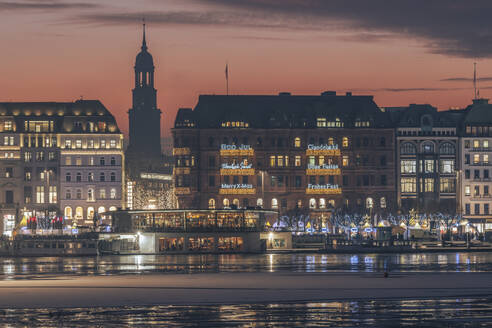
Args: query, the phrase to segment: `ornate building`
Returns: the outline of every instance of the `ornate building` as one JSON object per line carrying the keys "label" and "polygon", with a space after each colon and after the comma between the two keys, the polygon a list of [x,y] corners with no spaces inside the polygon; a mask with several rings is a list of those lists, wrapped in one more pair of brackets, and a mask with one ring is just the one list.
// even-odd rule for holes
{"label": "ornate building", "polygon": [[173,130],[175,163],[174,177],[179,208],[200,208],[259,207],[278,210],[282,213],[302,209],[314,213],[334,210],[372,214],[389,211],[395,206],[394,141],[394,130],[388,116],[381,111],[370,96],[354,96],[350,93],[338,97],[335,92],[326,92],[319,96],[292,96],[288,92],[275,96],[201,96],[195,109],[179,109]]}
{"label": "ornate building", "polygon": [[397,196],[399,208],[405,213],[413,209],[420,213],[456,213],[457,207],[457,176],[460,165],[459,160],[459,122],[464,118],[464,112],[460,110],[439,111],[430,105],[419,105],[413,104],[407,107],[397,107],[385,109],[393,118],[396,127],[397,179]]}
{"label": "ornate building", "polygon": [[135,86],[133,90],[133,106],[129,111],[129,145],[126,151],[127,166],[126,205],[129,209],[172,208],[175,203],[172,187],[172,166],[167,164],[171,163],[169,156],[163,156],[161,150],[161,143],[160,126],[161,112],[157,107],[156,90],[154,86],[154,64],[152,55],[148,52],[144,23],[143,28],[143,37],[141,49],[136,58],[134,69],[135,73]]}
{"label": "ornate building", "polygon": [[0,103],[0,185],[1,221],[6,232],[24,217],[49,218],[56,216],[64,216],[67,224],[88,225],[92,226],[94,214],[122,207],[123,155],[122,145],[123,137],[112,114],[98,101],[81,100],[71,103],[40,102],[26,103]]}

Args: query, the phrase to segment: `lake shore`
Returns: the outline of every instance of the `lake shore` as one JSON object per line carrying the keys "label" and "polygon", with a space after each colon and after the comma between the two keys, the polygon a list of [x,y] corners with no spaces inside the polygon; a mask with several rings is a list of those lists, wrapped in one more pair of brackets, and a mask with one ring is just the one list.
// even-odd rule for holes
{"label": "lake shore", "polygon": [[492,294],[492,273],[391,273],[387,279],[380,273],[226,273],[129,275],[109,276],[43,276],[37,279],[0,280],[0,308],[52,308],[151,305],[243,304],[248,303],[298,302],[359,300],[488,296]]}

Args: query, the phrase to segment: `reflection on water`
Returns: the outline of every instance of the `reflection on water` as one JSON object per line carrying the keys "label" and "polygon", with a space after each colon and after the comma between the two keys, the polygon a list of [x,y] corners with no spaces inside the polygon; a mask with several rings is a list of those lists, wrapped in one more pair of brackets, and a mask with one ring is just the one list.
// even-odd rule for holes
{"label": "reflection on water", "polygon": [[26,309],[0,310],[0,324],[15,326],[38,326],[49,327],[68,326],[72,327],[85,326],[138,326],[157,325],[170,327],[185,326],[236,327],[266,326],[271,327],[301,327],[305,326],[332,327],[390,327],[407,326],[430,327],[488,327],[492,317],[492,298],[476,298],[472,299],[400,300],[383,300],[352,302],[305,303],[297,304],[263,304],[188,306],[138,306],[115,308]]}
{"label": "reflection on water", "polygon": [[82,275],[106,275],[136,273],[194,273],[217,272],[276,272],[280,271],[301,272],[323,272],[334,271],[357,272],[381,272],[387,270],[394,272],[403,272],[446,271],[465,272],[492,271],[492,253],[479,252],[475,253],[449,253],[441,254],[437,253],[415,254],[363,254],[359,255],[349,254],[252,254],[248,255],[238,254],[214,255],[143,255],[121,256],[85,257],[47,257],[15,258],[0,258],[0,279],[7,279],[29,277],[40,275],[73,274]]}

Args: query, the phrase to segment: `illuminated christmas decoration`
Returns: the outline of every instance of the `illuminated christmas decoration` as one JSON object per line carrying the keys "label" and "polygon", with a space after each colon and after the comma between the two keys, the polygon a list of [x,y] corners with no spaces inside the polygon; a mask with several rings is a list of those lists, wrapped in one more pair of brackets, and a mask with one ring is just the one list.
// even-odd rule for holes
{"label": "illuminated christmas decoration", "polygon": [[306,175],[339,175],[341,174],[341,170],[339,169],[338,165],[326,165],[328,164],[318,165],[308,164],[308,167],[306,171]]}
{"label": "illuminated christmas decoration", "polygon": [[174,174],[177,175],[190,174],[190,172],[191,172],[189,167],[175,167],[174,170]]}
{"label": "illuminated christmas decoration", "polygon": [[242,163],[240,164],[222,164],[220,171],[221,176],[222,175],[254,175],[256,171],[252,168],[252,164],[246,165]]}
{"label": "illuminated christmas decoration", "polygon": [[182,195],[191,194],[191,189],[188,187],[177,187],[175,190],[175,194],[178,195]]}
{"label": "illuminated christmas decoration", "polygon": [[318,185],[308,184],[308,188],[306,190],[306,194],[340,194],[342,193],[342,189],[337,185],[325,184],[327,185]]}
{"label": "illuminated christmas decoration", "polygon": [[254,151],[250,145],[238,145],[240,146],[222,144],[220,150],[220,155],[223,156],[238,156],[242,155],[243,156],[250,156],[254,155]]}

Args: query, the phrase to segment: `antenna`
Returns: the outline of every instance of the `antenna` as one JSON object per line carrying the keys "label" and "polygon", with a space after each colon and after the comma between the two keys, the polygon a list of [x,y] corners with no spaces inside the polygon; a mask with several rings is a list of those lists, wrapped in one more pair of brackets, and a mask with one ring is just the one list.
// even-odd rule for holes
{"label": "antenna", "polygon": [[225,73],[226,81],[226,94],[228,97],[229,93],[229,71],[228,60],[226,63]]}
{"label": "antenna", "polygon": [[474,63],[474,74],[473,79],[474,95],[474,99],[477,99],[477,95],[476,80],[476,63]]}

